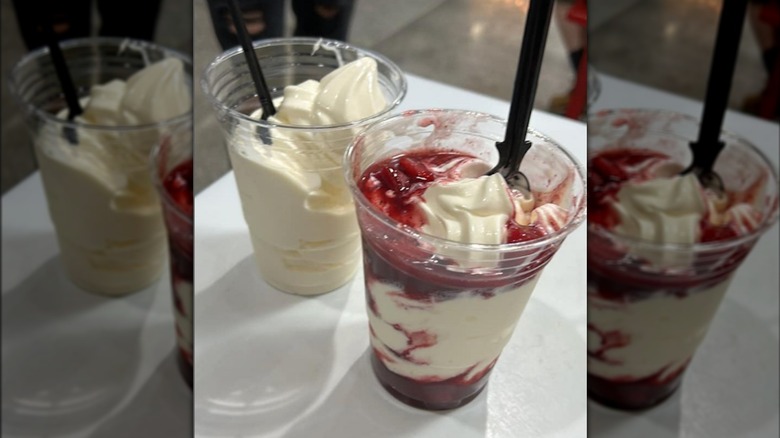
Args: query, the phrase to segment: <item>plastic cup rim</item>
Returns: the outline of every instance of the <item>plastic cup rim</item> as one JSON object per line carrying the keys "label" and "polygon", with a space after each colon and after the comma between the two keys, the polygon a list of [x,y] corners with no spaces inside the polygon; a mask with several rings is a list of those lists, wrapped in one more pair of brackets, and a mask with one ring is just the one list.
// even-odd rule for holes
{"label": "plastic cup rim", "polygon": [[[18,69],[34,60],[48,55],[49,51],[48,47],[43,46],[28,53],[15,63],[9,75],[8,81],[12,94],[17,102],[30,114],[34,114],[45,121],[66,127],[109,132],[129,132],[145,130],[177,125],[192,118],[192,109],[178,116],[158,122],[135,125],[121,125],[115,126],[90,124],[58,118],[55,114],[46,111],[26,101],[20,94],[16,79],[18,75]],[[126,42],[135,43],[160,49],[164,52],[175,56],[191,64],[191,57],[179,51],[148,41],[130,38],[114,37],[84,37],[65,40],[60,42],[60,47],[64,50],[75,47],[85,47],[103,44],[113,44],[120,46]]]}
{"label": "plastic cup rim", "polygon": [[528,132],[555,146],[564,156],[571,163],[582,184],[583,194],[580,201],[580,208],[576,210],[573,218],[563,227],[555,232],[530,240],[513,243],[489,244],[464,243],[438,237],[419,231],[400,223],[376,210],[376,209],[356,186],[351,158],[356,145],[371,131],[406,117],[443,112],[488,120],[506,126],[506,121],[494,115],[481,112],[457,109],[432,108],[428,109],[409,110],[377,122],[371,125],[358,134],[345,151],[344,160],[345,178],[355,200],[373,217],[384,225],[401,232],[414,239],[435,247],[447,246],[480,253],[510,253],[514,251],[534,249],[551,245],[563,239],[576,229],[583,221],[586,216],[587,208],[586,197],[587,189],[584,168],[571,153],[549,137],[529,127]]}
{"label": "plastic cup rim", "polygon": [[340,124],[312,126],[288,125],[260,119],[253,118],[226,105],[211,92],[208,80],[212,71],[220,64],[235,56],[240,56],[243,62],[243,49],[239,45],[223,52],[210,62],[205,69],[200,81],[204,94],[214,107],[231,115],[231,117],[251,123],[267,129],[278,128],[293,130],[303,130],[317,132],[324,132],[362,126],[383,118],[400,104],[407,92],[408,85],[403,71],[390,59],[374,51],[366,49],[341,41],[323,38],[299,37],[288,38],[282,37],[253,41],[254,49],[276,46],[299,44],[309,44],[313,46],[317,44],[334,46],[340,49],[352,49],[362,56],[369,56],[380,61],[389,67],[392,71],[396,72],[401,80],[399,93],[393,101],[388,103],[382,111],[371,116],[354,121]]}

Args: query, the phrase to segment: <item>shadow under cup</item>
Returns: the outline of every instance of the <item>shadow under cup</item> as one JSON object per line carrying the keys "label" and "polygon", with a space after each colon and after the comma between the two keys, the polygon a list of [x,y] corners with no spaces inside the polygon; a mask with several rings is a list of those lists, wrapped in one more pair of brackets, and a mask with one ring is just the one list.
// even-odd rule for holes
{"label": "shadow under cup", "polygon": [[498,159],[496,142],[503,139],[506,129],[505,122],[490,115],[456,110],[424,110],[406,112],[373,125],[358,136],[347,152],[346,176],[355,199],[362,238],[366,296],[374,372],[382,386],[397,399],[412,406],[432,410],[452,409],[468,403],[486,386],[489,374],[510,337],[542,271],[565,238],[585,217],[584,175],[580,165],[563,149],[551,140],[529,130],[528,137],[534,144],[520,167],[528,177],[537,200],[557,196],[560,204],[569,214],[565,225],[559,231],[528,241],[509,244],[488,245],[468,244],[437,238],[402,225],[378,210],[361,191],[358,184],[368,167],[401,154],[419,151],[462,152],[494,165]]}
{"label": "shadow under cup", "polygon": [[[761,221],[754,230],[736,237],[696,244],[658,244],[621,236],[598,226],[598,206],[589,207],[588,244],[588,393],[591,398],[607,406],[628,410],[649,408],[667,399],[679,387],[685,370],[707,330],[728,287],[733,273],[747,256],[758,239],[777,219],[778,188],[776,171],[756,148],[739,137],[724,132],[721,137],[726,144],[713,169],[722,179],[729,197],[755,191],[751,204],[761,213]],[[604,189],[604,185],[595,179],[592,160],[595,155],[610,149],[646,150],[665,153],[683,168],[691,161],[689,142],[697,137],[699,124],[695,118],[665,111],[643,110],[604,110],[589,117],[589,202],[596,202],[593,193]]]}
{"label": "shadow under cup", "polygon": [[[42,48],[28,54],[15,65],[10,76],[11,91],[25,114],[42,180],[49,211],[59,243],[60,257],[71,280],[82,289],[93,293],[118,296],[138,291],[158,280],[165,266],[165,237],[158,199],[149,176],[149,155],[152,148],[170,131],[188,122],[190,113],[157,123],[129,126],[87,125],[56,116],[67,107],[48,49]],[[92,87],[118,79],[126,80],[149,64],[168,58],[178,58],[184,65],[185,74],[191,75],[191,60],[184,55],[148,42],[117,38],[84,38],[59,43],[80,99],[86,97]],[[74,138],[79,142],[74,145],[68,140]]]}
{"label": "shadow under cup", "polygon": [[154,149],[151,156],[154,168],[152,175],[153,180],[160,197],[168,239],[169,257],[173,303],[179,367],[187,383],[192,387],[193,373],[193,224],[193,187],[192,132],[191,125],[187,124],[169,135]]}
{"label": "shadow under cup", "polygon": [[214,106],[226,142],[240,197],[244,216],[251,236],[256,264],[265,281],[282,292],[304,295],[314,295],[332,291],[350,280],[359,266],[360,244],[353,203],[343,178],[342,160],[344,152],[356,133],[368,125],[384,117],[400,103],[406,92],[406,82],[401,70],[384,56],[337,41],[311,38],[282,38],[254,42],[254,48],[268,86],[274,98],[281,97],[286,86],[301,84],[308,80],[320,80],[343,64],[366,57],[376,60],[379,85],[387,103],[385,110],[370,117],[345,124],[325,126],[298,126],[280,125],[248,116],[260,107],[242,50],[237,48],[222,54],[208,66],[201,85]]}

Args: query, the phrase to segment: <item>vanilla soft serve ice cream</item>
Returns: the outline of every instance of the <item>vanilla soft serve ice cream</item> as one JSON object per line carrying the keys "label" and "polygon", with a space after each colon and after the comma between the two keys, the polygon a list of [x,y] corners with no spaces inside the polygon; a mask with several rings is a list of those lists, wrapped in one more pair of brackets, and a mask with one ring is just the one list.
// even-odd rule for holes
{"label": "vanilla soft serve ice cream", "polygon": [[[754,229],[758,222],[756,209],[745,202],[729,202],[729,197],[704,188],[693,173],[682,174],[683,167],[654,155],[650,164],[622,183],[608,201],[617,223],[611,228],[615,234],[628,237],[625,250],[649,271],[676,273],[689,271],[695,276],[693,265],[697,257],[695,252],[674,247],[664,248],[656,245],[693,245],[701,242],[707,230],[716,227],[740,234]],[[641,299],[613,300],[593,290],[589,299],[589,352],[600,352],[590,359],[589,372],[607,378],[636,380],[653,376],[661,382],[680,372],[689,361],[704,336],[730,281],[730,276],[717,281],[688,286],[683,297],[678,293],[656,293]],[[621,333],[625,342],[609,345],[606,333]]]}
{"label": "vanilla soft serve ice cream", "polygon": [[730,145],[721,156],[727,156],[715,166],[726,184],[724,193],[703,186],[693,172],[685,173],[688,144],[674,134],[687,119],[673,114],[625,110],[605,113],[598,117],[590,144],[595,145],[589,158],[588,337],[588,357],[589,391],[596,399],[613,406],[633,409],[649,407],[665,399],[679,386],[684,371],[704,338],[730,283],[733,273],[749,252],[756,238],[744,238],[755,232],[765,220],[763,211],[774,202],[768,194],[766,182],[770,174],[745,159],[747,155]]}
{"label": "vanilla soft serve ice cream", "polygon": [[[360,253],[360,240],[352,200],[343,178],[342,159],[345,149],[363,124],[353,122],[364,121],[384,111],[388,104],[380,87],[376,61],[369,57],[363,57],[342,66],[318,80],[309,80],[285,87],[282,98],[276,100],[277,113],[269,119],[268,142],[254,131],[255,125],[241,128],[232,135],[229,149],[245,219],[249,228],[257,264],[264,279],[273,286],[285,292],[306,295],[328,292],[347,282],[357,270]],[[262,117],[259,110],[250,116],[256,119]]]}
{"label": "vanilla soft serve ice cream", "polygon": [[[85,290],[108,295],[120,295],[140,289],[154,281],[165,266],[165,234],[158,199],[151,182],[149,160],[150,151],[170,127],[165,128],[157,124],[182,116],[190,111],[191,96],[188,79],[182,61],[176,58],[166,58],[136,72],[125,80],[117,79],[93,86],[81,102],[84,112],[74,120],[77,144],[72,144],[63,132],[62,124],[50,121],[42,125],[35,137],[35,151],[44,184],[50,215],[56,229],[62,260],[74,282]],[[56,116],[63,120],[68,113],[64,110]]]}
{"label": "vanilla soft serve ice cream", "polygon": [[361,133],[347,154],[352,167],[347,177],[356,182],[352,192],[359,204],[357,212],[363,240],[365,285],[373,370],[384,387],[402,401],[425,409],[451,409],[466,403],[479,393],[512,334],[542,272],[567,233],[579,223],[584,205],[582,174],[556,144],[534,133],[528,133],[534,144],[526,157],[524,172],[531,183],[531,193],[524,194],[510,188],[501,174],[487,175],[497,159],[496,139],[491,134],[506,131],[503,122],[483,114],[448,110],[410,111],[376,124]]}

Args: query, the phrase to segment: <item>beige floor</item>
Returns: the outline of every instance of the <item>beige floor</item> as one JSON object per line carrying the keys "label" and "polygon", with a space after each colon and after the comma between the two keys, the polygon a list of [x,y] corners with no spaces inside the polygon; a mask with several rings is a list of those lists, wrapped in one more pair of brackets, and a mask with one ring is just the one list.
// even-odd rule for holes
{"label": "beige floor", "polygon": [[[523,28],[525,0],[358,0],[350,35],[351,43],[383,52],[408,72],[500,98],[509,100]],[[703,96],[719,4],[717,0],[590,0],[590,44],[591,60],[597,70],[697,99]],[[200,191],[229,169],[223,144],[211,109],[203,102],[198,81],[204,66],[219,52],[204,1],[165,0],[157,32],[161,43],[185,50],[194,46],[195,75],[196,191]],[[27,134],[6,90],[6,73],[23,52],[9,0],[2,0],[2,119],[2,192],[6,191],[35,169]],[[547,109],[551,97],[568,89],[572,76],[557,26],[552,25],[536,102],[537,108]],[[732,107],[738,108],[745,96],[757,91],[765,79],[755,38],[746,25],[731,100]],[[197,29],[193,37],[190,25]]]}
{"label": "beige floor", "polygon": [[[591,7],[599,10],[599,5],[607,5],[611,2],[628,3],[629,7],[621,11],[617,11],[590,31],[589,38],[592,64],[601,71],[699,100],[704,98],[716,32],[721,2],[713,0],[598,0],[591,2]],[[761,91],[767,76],[762,64],[760,50],[750,23],[745,22],[729,102],[732,108],[739,109],[747,96]]]}

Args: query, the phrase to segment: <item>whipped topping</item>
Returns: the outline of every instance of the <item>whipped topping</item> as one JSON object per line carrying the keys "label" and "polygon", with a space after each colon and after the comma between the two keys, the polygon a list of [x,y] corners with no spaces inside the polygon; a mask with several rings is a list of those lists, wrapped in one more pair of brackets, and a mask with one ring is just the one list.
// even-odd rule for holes
{"label": "whipped topping", "polygon": [[615,233],[648,242],[662,244],[694,244],[702,241],[702,226],[729,227],[737,235],[743,235],[756,229],[761,224],[760,204],[761,194],[748,191],[747,196],[731,193],[723,195],[703,187],[694,173],[681,174],[682,166],[667,159],[652,159],[641,165],[643,169],[632,178],[622,183],[611,204],[618,216],[619,222],[614,228]]}
{"label": "whipped topping", "polygon": [[375,115],[386,108],[387,103],[379,83],[377,65],[374,59],[365,57],[346,64],[324,76],[320,81],[308,80],[300,84],[285,87],[284,96],[274,116],[269,117],[269,121],[279,124],[301,126],[324,126],[349,123]]}
{"label": "whipped topping", "polygon": [[623,185],[617,195],[617,202],[613,205],[620,218],[620,223],[614,230],[619,234],[655,243],[691,244],[699,241],[701,218],[708,209],[699,181],[693,172],[685,175],[654,179],[635,183],[629,182]]}
{"label": "whipped topping", "polygon": [[[150,65],[130,76],[126,81],[115,79],[107,83],[93,86],[88,97],[82,101],[84,112],[75,120],[85,124],[107,126],[134,126],[165,121],[189,112],[191,108],[191,99],[187,77],[182,60],[175,58],[167,58]],[[64,118],[64,112],[59,116]]]}
{"label": "whipped topping", "polygon": [[425,191],[423,196],[425,201],[419,204],[420,209],[424,212],[427,222],[422,229],[425,233],[450,240],[467,243],[484,244],[498,244],[506,242],[506,221],[514,214],[515,206],[503,177],[499,174],[458,181],[445,184],[434,184]]}
{"label": "whipped topping", "polygon": [[507,223],[509,219],[521,226],[530,226],[540,229],[546,234],[553,233],[561,229],[567,221],[568,213],[564,208],[552,203],[542,203],[538,207],[534,196],[525,196],[510,189],[500,174],[451,181],[435,182],[426,189],[418,206],[425,216],[426,222],[422,227],[423,232],[438,237],[463,243],[484,244],[498,244],[507,243],[508,233]]}
{"label": "whipped topping", "polygon": [[[370,58],[361,58],[336,69],[318,81],[311,80],[285,87],[283,99],[277,104],[277,113],[268,120],[278,125],[268,130],[273,144],[265,145],[252,133],[242,132],[232,135],[229,151],[241,199],[245,219],[249,227],[256,261],[263,277],[271,285],[285,292],[308,295],[327,292],[345,283],[356,272],[360,255],[359,233],[351,196],[344,180],[341,165],[343,154],[360,126],[351,126],[313,130],[304,128],[344,124],[372,117],[384,110],[387,104],[379,84],[376,62]],[[251,117],[260,118],[262,111],[258,109]]]}
{"label": "whipped topping", "polygon": [[[81,287],[92,292],[116,295],[135,291],[153,282],[160,274],[165,265],[165,234],[158,197],[151,182],[148,161],[150,151],[164,133],[157,127],[118,130],[102,129],[96,126],[131,126],[161,121],[190,112],[190,96],[186,83],[183,63],[177,59],[166,59],[140,70],[125,82],[117,79],[91,88],[90,95],[81,101],[85,112],[76,118],[78,145],[71,145],[56,124],[45,125],[35,137],[35,149],[42,176],[50,214],[57,233],[62,258],[73,281]],[[57,117],[67,118],[64,109]]]}
{"label": "whipped topping", "polygon": [[122,99],[122,108],[125,115],[134,119],[136,124],[155,123],[174,118],[190,111],[191,107],[191,97],[187,78],[182,61],[176,58],[167,58],[150,65],[128,78],[126,85],[126,91]]}
{"label": "whipped topping", "polygon": [[[727,238],[753,232],[760,224],[762,219],[759,202],[760,196],[727,194],[720,194],[703,187],[694,173],[681,174],[682,167],[669,159],[654,157],[622,171],[633,172],[633,176],[622,182],[616,194],[605,198],[618,219],[612,230],[617,234],[632,238],[637,241],[658,244],[690,245],[719,238]],[[656,268],[677,270],[689,267],[695,255],[689,251],[675,251],[635,242],[627,242],[628,252],[646,261]]]}

